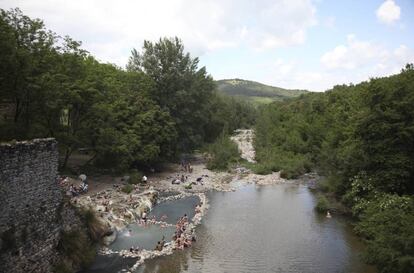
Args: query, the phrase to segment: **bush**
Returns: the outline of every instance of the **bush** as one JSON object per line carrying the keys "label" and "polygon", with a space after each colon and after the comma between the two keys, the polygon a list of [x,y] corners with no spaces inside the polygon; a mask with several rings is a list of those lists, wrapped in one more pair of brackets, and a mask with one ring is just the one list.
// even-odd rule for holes
{"label": "bush", "polygon": [[315,208],[318,212],[322,213],[326,213],[330,208],[330,204],[327,198],[323,195],[318,195],[317,198],[317,203]]}
{"label": "bush", "polygon": [[126,184],[128,185],[124,185],[121,190],[125,193],[128,194],[130,194],[132,192],[134,188],[131,184]]}
{"label": "bush", "polygon": [[370,201],[360,216],[360,221],[356,226],[356,232],[365,239],[367,246],[363,257],[368,263],[375,264],[380,268],[382,273],[400,273],[411,272],[414,267],[414,201],[413,197],[384,194]]}
{"label": "bush", "polygon": [[82,215],[88,229],[88,232],[90,237],[94,243],[96,243],[100,242],[101,238],[107,233],[108,229],[105,225],[105,224],[100,221],[97,217],[94,211],[90,209],[89,209],[81,211],[81,215]]}
{"label": "bush", "polygon": [[207,163],[207,168],[210,169],[224,170],[228,169],[231,163],[237,163],[240,159],[240,153],[237,144],[232,141],[228,136],[223,135],[217,139],[215,143],[211,144],[208,148],[208,150],[211,156]]}
{"label": "bush", "polygon": [[[83,268],[88,266],[92,263],[95,258],[96,252],[95,248],[85,233],[78,230],[72,230],[74,231],[64,232],[63,231],[61,239],[58,246],[60,251],[64,257],[71,261],[71,263],[75,265],[79,265]],[[68,272],[63,264],[59,264],[56,269],[61,269],[60,273],[61,272]]]}
{"label": "bush", "polygon": [[251,169],[254,173],[262,175],[266,175],[272,173],[272,169],[271,165],[266,164],[262,164],[258,163],[254,165],[253,164]]}
{"label": "bush", "polygon": [[141,181],[141,177],[142,179],[143,174],[136,169],[135,169],[131,170],[131,171],[129,175],[130,177],[129,183],[135,185],[135,184],[139,184]]}

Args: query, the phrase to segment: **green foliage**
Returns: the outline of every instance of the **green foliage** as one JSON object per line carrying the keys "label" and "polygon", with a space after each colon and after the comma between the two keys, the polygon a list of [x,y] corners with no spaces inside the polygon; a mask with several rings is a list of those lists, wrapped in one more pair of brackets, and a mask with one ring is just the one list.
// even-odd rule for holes
{"label": "green foliage", "polygon": [[130,184],[127,184],[123,186],[121,190],[123,190],[121,191],[127,194],[129,194],[133,191],[134,187],[134,186]]}
{"label": "green foliage", "polygon": [[0,119],[0,140],[25,139],[47,137],[53,137],[58,140],[61,157],[61,169],[65,169],[72,154],[81,148],[88,148],[93,156],[86,164],[116,172],[124,172],[132,168],[146,167],[177,157],[180,152],[189,151],[208,142],[212,142],[224,131],[230,132],[237,128],[253,125],[255,110],[249,104],[214,93],[215,85],[204,67],[198,69],[198,59],[190,56],[179,39],[161,39],[155,43],[145,41],[141,55],[134,49],[126,71],[113,65],[100,63],[81,47],[81,43],[67,37],[63,39],[46,29],[42,21],[24,16],[20,10],[15,9],[10,11],[0,10],[0,101],[2,108]]}
{"label": "green foliage", "polygon": [[[72,264],[79,265],[83,268],[89,266],[93,261],[95,257],[96,253],[95,247],[91,243],[86,234],[78,230],[74,230],[67,232],[63,232],[61,239],[58,246],[60,251],[65,258],[66,259],[70,260]],[[66,266],[62,265],[59,265],[58,269],[64,270]]]}
{"label": "green foliage", "polygon": [[388,273],[401,273],[410,272],[414,266],[414,198],[406,196],[400,196],[393,194],[385,194],[378,198],[371,200],[370,203],[363,212],[357,225],[355,230],[367,241],[367,249],[364,258],[370,263],[378,265],[380,272]]}
{"label": "green foliage", "polygon": [[236,163],[240,158],[240,153],[237,145],[226,135],[224,134],[219,138],[212,144],[208,146],[208,151],[211,157],[207,163],[207,168],[209,169],[226,170],[232,163]]}
{"label": "green foliage", "polygon": [[[268,172],[281,169],[281,175],[288,178],[296,176],[311,169],[315,169],[327,178],[320,187],[326,192],[334,193],[349,207],[356,218],[360,220],[356,229],[367,242],[366,260],[378,265],[382,272],[408,272],[413,266],[414,257],[412,196],[414,192],[414,106],[414,72],[413,65],[407,65],[400,74],[384,78],[374,79],[357,85],[337,86],[324,93],[311,93],[283,102],[277,102],[261,107],[257,118],[255,146],[259,172]],[[324,210],[328,208],[326,200],[319,196],[317,209]]]}
{"label": "green foliage", "polygon": [[129,71],[143,71],[155,82],[155,88],[151,90],[150,94],[152,99],[158,103],[162,109],[166,109],[171,115],[176,125],[178,136],[178,149],[181,151],[189,151],[203,143],[205,136],[205,131],[208,120],[206,114],[208,111],[208,102],[212,95],[214,87],[214,83],[212,79],[207,73],[205,68],[198,68],[198,58],[192,58],[189,53],[185,53],[182,41],[177,38],[168,39],[164,38],[155,43],[146,40],[142,49],[142,54],[138,54],[134,48],[128,66]]}
{"label": "green foliage", "polygon": [[108,229],[107,228],[104,223],[99,220],[95,213],[92,209],[85,209],[81,211],[81,215],[83,218],[85,222],[88,229],[88,232],[89,236],[93,243],[99,243],[106,233]]}
{"label": "green foliage", "polygon": [[135,185],[140,183],[143,176],[143,174],[136,169],[132,169],[134,170],[131,170],[130,175],[129,173],[130,179],[128,183],[131,184]]}
{"label": "green foliage", "polygon": [[317,198],[317,203],[315,208],[318,212],[322,213],[326,213],[330,208],[330,204],[327,198],[323,195],[318,195]]}

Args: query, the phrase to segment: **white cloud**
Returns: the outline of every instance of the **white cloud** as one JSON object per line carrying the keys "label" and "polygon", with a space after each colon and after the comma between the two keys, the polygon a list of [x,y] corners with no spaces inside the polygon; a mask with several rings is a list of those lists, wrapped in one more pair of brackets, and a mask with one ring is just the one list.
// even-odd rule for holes
{"label": "white cloud", "polygon": [[[414,51],[403,44],[394,49],[389,49],[369,41],[363,41],[359,40],[352,34],[348,36],[347,45],[340,45],[322,55],[321,62],[324,67],[329,70],[337,70],[342,71],[346,70],[355,71],[364,71],[372,72],[372,76],[381,76],[399,71],[404,64],[414,61]],[[376,67],[379,69],[372,69]]]}
{"label": "white cloud", "polygon": [[340,45],[336,47],[332,50],[326,53],[321,57],[321,61],[324,66],[330,69],[340,68],[341,69],[354,69],[358,67],[364,66],[368,64],[373,61],[381,60],[386,57],[387,53],[384,49],[372,43],[365,41],[361,41],[356,39],[355,35],[351,34],[347,36],[347,45]]}
{"label": "white cloud", "polygon": [[70,36],[77,40],[83,41],[85,48],[102,60],[124,65],[132,47],[141,47],[143,40],[154,40],[165,36],[169,37],[176,36],[182,38],[187,49],[195,55],[201,55],[207,52],[227,47],[233,47],[241,45],[258,49],[270,49],[278,47],[300,44],[305,41],[307,30],[316,24],[316,10],[311,0],[263,0],[259,1],[237,0],[160,0],[145,1],[125,0],[116,1],[110,0],[67,1],[63,0],[45,0],[41,1],[21,0],[0,0],[1,6],[5,8],[20,7],[25,14],[43,19],[48,27],[59,34]]}
{"label": "white cloud", "polygon": [[367,80],[372,77],[380,77],[398,73],[406,64],[414,62],[414,50],[403,44],[393,49],[387,48],[369,41],[363,41],[359,40],[353,35],[348,35],[347,44],[338,46],[322,55],[321,59],[321,63],[325,69],[321,71],[327,81],[334,84],[349,83],[357,83],[361,81]]}
{"label": "white cloud", "polygon": [[293,89],[306,89],[316,91],[324,91],[338,84],[344,84],[357,83],[368,80],[373,77],[380,77],[398,73],[408,63],[414,63],[414,49],[402,44],[393,49],[387,48],[369,41],[362,41],[352,34],[347,36],[347,43],[343,45],[339,45],[322,55],[320,59],[320,64],[313,64],[312,70],[306,68],[305,63],[299,60],[287,60],[279,59],[272,63],[262,69],[270,72],[258,80],[271,85]]}
{"label": "white cloud", "polygon": [[400,18],[400,7],[392,0],[386,0],[385,2],[381,4],[381,6],[377,9],[376,14],[377,18],[382,22],[386,24],[391,24],[396,21]]}

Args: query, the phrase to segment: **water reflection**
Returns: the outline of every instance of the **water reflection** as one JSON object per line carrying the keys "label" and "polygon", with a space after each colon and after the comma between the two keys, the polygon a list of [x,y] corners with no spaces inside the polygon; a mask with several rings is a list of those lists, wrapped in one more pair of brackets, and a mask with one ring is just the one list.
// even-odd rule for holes
{"label": "water reflection", "polygon": [[362,247],[351,232],[346,222],[336,217],[328,219],[323,216],[315,214],[314,209],[315,200],[306,187],[294,185],[265,186],[258,189],[253,186],[245,187],[235,192],[225,193],[214,192],[209,194],[211,208],[202,224],[197,228],[198,240],[192,248],[182,251],[177,251],[171,256],[157,258],[146,262],[137,272],[292,272],[309,273],[318,272],[322,273],[343,272],[375,272],[372,268],[363,264],[358,257]]}

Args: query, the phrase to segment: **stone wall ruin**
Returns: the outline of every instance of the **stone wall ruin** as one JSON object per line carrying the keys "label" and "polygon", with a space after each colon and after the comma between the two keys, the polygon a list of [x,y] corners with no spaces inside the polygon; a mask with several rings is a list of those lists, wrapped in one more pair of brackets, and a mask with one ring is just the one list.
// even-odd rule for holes
{"label": "stone wall ruin", "polygon": [[57,182],[58,168],[58,149],[56,139],[36,139],[31,141],[18,142],[5,144],[0,144],[0,272],[51,272],[53,264],[57,262],[59,258],[57,250],[61,229],[60,218],[63,196]]}

